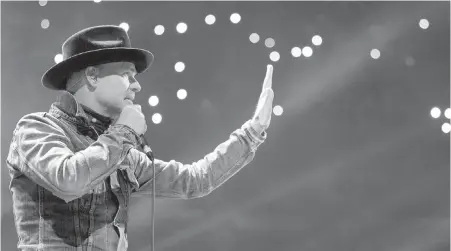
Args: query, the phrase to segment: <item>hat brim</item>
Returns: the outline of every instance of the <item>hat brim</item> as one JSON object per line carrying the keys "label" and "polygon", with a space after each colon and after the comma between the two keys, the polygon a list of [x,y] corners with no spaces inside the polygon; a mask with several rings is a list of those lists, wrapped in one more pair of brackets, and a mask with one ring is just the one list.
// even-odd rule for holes
{"label": "hat brim", "polygon": [[41,80],[42,84],[49,89],[58,90],[66,90],[66,81],[70,74],[80,70],[89,66],[93,66],[101,64],[116,62],[130,62],[134,64],[138,74],[143,72],[150,67],[154,59],[153,54],[149,51],[143,49],[133,48],[107,48],[105,49],[101,49],[78,54],[55,65],[45,72]]}

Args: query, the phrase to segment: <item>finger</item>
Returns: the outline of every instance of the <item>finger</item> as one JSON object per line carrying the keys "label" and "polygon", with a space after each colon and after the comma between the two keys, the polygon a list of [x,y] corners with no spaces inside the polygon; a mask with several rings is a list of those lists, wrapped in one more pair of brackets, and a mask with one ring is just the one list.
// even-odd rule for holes
{"label": "finger", "polygon": [[267,70],[263,85],[263,90],[267,89],[268,88],[272,88],[272,80],[273,70],[273,66],[269,64],[268,66],[267,64]]}
{"label": "finger", "polygon": [[274,91],[271,89],[267,89],[267,93],[268,91],[267,95],[267,99],[271,100],[272,101],[274,97]]}
{"label": "finger", "polygon": [[274,96],[274,93],[272,89],[267,89],[266,94],[265,92],[265,97],[264,101],[265,105],[273,106],[272,105]]}
{"label": "finger", "polygon": [[267,104],[272,102],[272,98],[271,94],[272,90],[271,89],[267,89],[263,92],[262,92],[261,96],[257,105],[257,107],[261,109],[262,107],[267,105]]}

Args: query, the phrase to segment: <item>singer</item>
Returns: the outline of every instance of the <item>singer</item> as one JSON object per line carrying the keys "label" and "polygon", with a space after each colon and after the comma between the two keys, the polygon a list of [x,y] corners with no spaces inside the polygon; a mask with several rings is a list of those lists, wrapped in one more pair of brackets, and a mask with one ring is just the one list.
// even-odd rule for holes
{"label": "singer", "polygon": [[133,103],[136,93],[142,89],[136,77],[150,66],[154,58],[152,53],[142,49],[132,48],[128,34],[119,26],[106,25],[87,28],[72,35],[62,45],[63,60],[46,71],[42,77],[42,84],[49,89],[62,91],[60,95],[47,112],[37,112],[23,116],[18,122],[14,131],[6,162],[11,179],[10,188],[13,200],[13,209],[19,250],[116,250],[127,251],[127,225],[130,196],[155,196],[159,198],[175,198],[188,199],[205,196],[229,179],[254,158],[257,148],[266,140],[266,130],[270,124],[274,94],[272,88],[272,66],[268,65],[262,91],[254,115],[230,135],[229,139],[217,146],[215,150],[193,164],[185,164],[172,160],[168,162],[157,159],[152,160],[144,153],[142,136],[147,130],[146,121],[140,106]]}

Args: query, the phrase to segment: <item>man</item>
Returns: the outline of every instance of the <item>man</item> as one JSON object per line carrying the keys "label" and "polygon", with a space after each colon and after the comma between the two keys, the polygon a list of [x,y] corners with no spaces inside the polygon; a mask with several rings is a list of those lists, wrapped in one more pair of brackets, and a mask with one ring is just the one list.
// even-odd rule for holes
{"label": "man", "polygon": [[239,129],[233,132],[228,140],[220,144],[214,151],[193,164],[183,164],[174,160],[167,162],[157,159],[153,161],[143,153],[141,136],[147,131],[146,122],[139,105],[133,105],[134,95],[142,89],[135,77],[147,69],[153,61],[153,55],[149,51],[132,48],[127,32],[118,26],[95,26],[78,32],[67,39],[63,45],[63,61],[49,69],[42,77],[42,84],[48,88],[62,91],[62,95],[51,106],[49,111],[29,114],[20,119],[14,131],[7,162],[11,178],[10,188],[13,199],[13,210],[18,238],[18,249],[24,250],[127,250],[127,228],[129,197],[139,195],[187,199],[205,196],[222,184],[253,159],[256,149],[266,138],[266,130],[270,123],[273,97],[272,84],[272,66],[268,65],[267,74],[263,84],[263,89],[254,116]]}

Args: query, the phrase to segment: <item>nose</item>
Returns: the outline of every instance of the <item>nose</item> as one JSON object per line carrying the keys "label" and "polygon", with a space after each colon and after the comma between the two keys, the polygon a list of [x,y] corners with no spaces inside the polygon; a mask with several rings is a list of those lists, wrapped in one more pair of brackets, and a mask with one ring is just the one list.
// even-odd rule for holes
{"label": "nose", "polygon": [[131,83],[129,88],[134,92],[140,92],[141,88],[141,87],[138,81],[134,80],[136,81],[134,81]]}

